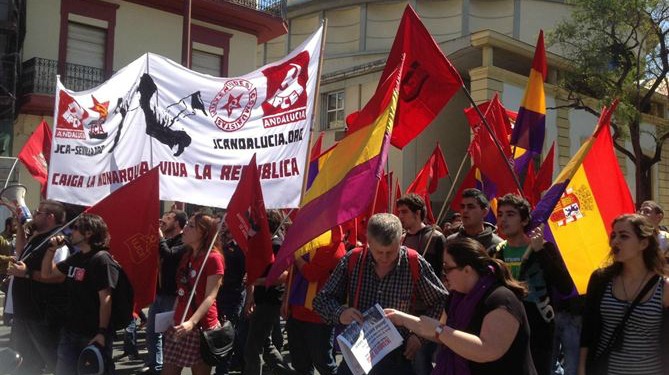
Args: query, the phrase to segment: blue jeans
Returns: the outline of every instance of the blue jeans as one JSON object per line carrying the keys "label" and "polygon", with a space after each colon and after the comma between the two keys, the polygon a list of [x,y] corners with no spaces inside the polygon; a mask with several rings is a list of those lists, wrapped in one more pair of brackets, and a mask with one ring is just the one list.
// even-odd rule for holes
{"label": "blue jeans", "polygon": [[[61,332],[60,340],[58,345],[57,354],[58,358],[56,368],[55,375],[70,375],[77,374],[77,364],[80,353],[88,344],[92,337],[79,334],[63,329]],[[105,374],[110,375],[114,374],[114,364],[111,356],[113,343],[112,336],[113,332],[110,331],[106,336],[105,347],[103,353],[107,367]]]}
{"label": "blue jeans", "polygon": [[433,368],[433,360],[435,352],[437,348],[437,344],[433,342],[425,342],[415,354],[412,364],[416,375],[431,375]]}
{"label": "blue jeans", "polygon": [[321,323],[315,323],[302,321],[291,317],[287,320],[286,327],[288,338],[288,345],[293,367],[301,375],[314,375],[314,366],[320,375],[334,375],[337,370],[337,366],[333,354],[334,327]]}
{"label": "blue jeans", "polygon": [[[368,375],[414,375],[411,361],[405,358],[403,354],[406,346],[403,345],[389,353],[372,368]],[[337,375],[350,375],[352,374],[348,365],[343,360],[338,368]]]}
{"label": "blue jeans", "polygon": [[152,370],[159,372],[162,370],[163,359],[162,346],[162,342],[163,334],[155,332],[155,317],[157,313],[170,311],[174,308],[175,296],[165,295],[158,294],[149,309],[149,313],[146,328],[146,343],[148,352],[146,365]]}
{"label": "blue jeans", "polygon": [[[582,316],[563,311],[556,313],[555,322],[555,332],[553,350],[553,362],[557,366],[555,374],[573,375],[577,374],[580,352],[580,336],[582,324]],[[558,363],[560,352],[562,352],[564,359],[561,373],[556,363]]]}
{"label": "blue jeans", "polygon": [[16,351],[23,356],[23,362],[16,374],[24,375],[41,374],[44,366],[48,371],[52,371],[56,366],[56,355],[58,344],[58,332],[59,328],[49,325],[45,320],[23,319],[15,317],[12,326],[10,346]]}
{"label": "blue jeans", "polygon": [[268,367],[272,369],[283,364],[283,357],[273,344],[266,345],[266,341],[269,341],[274,325],[280,314],[280,305],[264,303],[257,304],[253,313],[249,320],[248,333],[244,353],[245,364],[244,371],[244,375],[261,375],[262,371],[261,360],[261,354]]}
{"label": "blue jeans", "polygon": [[128,325],[124,330],[123,353],[129,356],[138,356],[137,339],[137,333],[136,335],[137,327],[137,320],[133,317]]}

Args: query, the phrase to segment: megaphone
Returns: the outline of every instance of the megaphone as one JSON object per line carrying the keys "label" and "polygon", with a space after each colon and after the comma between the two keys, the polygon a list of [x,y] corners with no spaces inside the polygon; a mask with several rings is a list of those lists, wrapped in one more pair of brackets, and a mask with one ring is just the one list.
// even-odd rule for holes
{"label": "megaphone", "polygon": [[27,190],[25,186],[17,184],[9,186],[0,191],[0,198],[4,204],[10,207],[17,207],[19,210],[19,221],[23,224],[32,220],[32,215],[25,202],[25,195]]}

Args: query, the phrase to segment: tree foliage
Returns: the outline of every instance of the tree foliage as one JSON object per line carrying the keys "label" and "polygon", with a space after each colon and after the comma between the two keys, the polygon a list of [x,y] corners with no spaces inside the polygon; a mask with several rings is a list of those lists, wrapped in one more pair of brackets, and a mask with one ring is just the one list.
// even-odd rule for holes
{"label": "tree foliage", "polygon": [[[574,65],[561,76],[560,85],[569,92],[568,98],[570,107],[586,110],[595,115],[599,115],[598,109],[587,105],[589,97],[598,100],[600,104],[609,103],[616,97],[621,101],[613,124],[615,147],[635,163],[636,199],[638,203],[651,198],[651,168],[662,158],[662,145],[669,136],[669,129],[661,125],[648,134],[655,142],[654,152],[646,155],[642,148],[642,113],[650,113],[653,102],[667,103],[669,64],[669,0],[571,0],[574,10],[571,18],[560,23],[550,36],[550,41],[560,46],[563,55]],[[627,139],[632,149],[624,147]]]}

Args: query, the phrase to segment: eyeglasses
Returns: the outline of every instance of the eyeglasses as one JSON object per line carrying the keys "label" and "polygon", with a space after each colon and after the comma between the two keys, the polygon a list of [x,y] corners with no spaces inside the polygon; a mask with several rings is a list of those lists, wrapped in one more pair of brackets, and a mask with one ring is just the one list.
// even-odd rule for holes
{"label": "eyeglasses", "polygon": [[457,266],[450,266],[450,267],[445,264],[447,263],[443,263],[442,266],[443,274],[445,275],[456,269],[461,269],[461,267]]}
{"label": "eyeglasses", "polygon": [[49,213],[45,211],[35,210],[34,209],[33,216],[36,216],[42,214],[47,214]]}

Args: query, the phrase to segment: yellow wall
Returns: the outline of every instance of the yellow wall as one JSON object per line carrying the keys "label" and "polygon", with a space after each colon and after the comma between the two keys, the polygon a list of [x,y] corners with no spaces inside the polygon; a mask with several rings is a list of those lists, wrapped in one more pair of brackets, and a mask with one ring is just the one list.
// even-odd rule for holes
{"label": "yellow wall", "polygon": [[[114,41],[113,71],[117,71],[148,52],[159,54],[180,63],[182,51],[182,16],[166,12],[124,1],[117,1],[116,22]],[[34,57],[41,57],[57,61],[60,33],[60,1],[30,0],[27,4],[27,29],[23,57],[24,61]],[[231,34],[228,71],[230,76],[239,76],[252,71],[256,65],[256,53],[257,39],[254,35],[194,20],[195,24]],[[74,16],[79,21],[97,26],[100,21],[80,16]]]}
{"label": "yellow wall", "polygon": [[141,6],[123,1],[117,11],[116,20],[116,29],[114,47],[114,71],[118,70],[148,52],[159,54],[180,63],[181,62],[182,16]]}
{"label": "yellow wall", "polygon": [[60,20],[60,1],[34,1],[27,1],[26,8],[27,17],[26,24],[26,34],[24,42],[23,61],[27,60],[34,57],[40,57],[54,60],[58,59]]}

